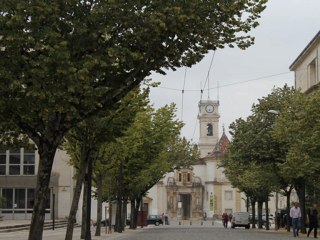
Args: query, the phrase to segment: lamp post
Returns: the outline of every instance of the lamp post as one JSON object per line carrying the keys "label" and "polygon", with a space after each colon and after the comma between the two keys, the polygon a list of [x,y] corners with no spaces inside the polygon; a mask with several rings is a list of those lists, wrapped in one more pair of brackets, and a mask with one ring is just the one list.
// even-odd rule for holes
{"label": "lamp post", "polygon": [[[278,222],[278,210],[279,212],[278,205],[279,198],[278,194],[278,190],[276,193],[276,194],[275,198],[276,196],[275,202],[276,200],[276,204],[275,208],[276,206],[275,219],[275,229],[277,230],[279,229]],[[280,112],[279,114],[279,111],[275,110],[271,110],[273,109],[270,110],[267,112],[276,116],[279,116]]]}
{"label": "lamp post", "polygon": [[52,186],[51,190],[52,188],[51,192],[52,190],[52,230],[55,230],[55,196],[54,189]]}

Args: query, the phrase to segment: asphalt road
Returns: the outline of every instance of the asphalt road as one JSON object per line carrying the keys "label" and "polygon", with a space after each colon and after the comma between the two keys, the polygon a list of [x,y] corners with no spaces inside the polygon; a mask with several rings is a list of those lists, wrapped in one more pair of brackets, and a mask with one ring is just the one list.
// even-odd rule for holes
{"label": "asphalt road", "polygon": [[[157,228],[153,227],[125,236],[121,236],[120,240],[282,240],[293,239],[293,237],[290,233],[280,232],[269,232],[252,230],[238,229],[228,229],[213,227],[215,228],[204,227],[206,228],[196,227],[171,227],[167,228],[163,227],[159,227]],[[299,238],[306,238],[305,235]]]}
{"label": "asphalt road", "polygon": [[[233,229],[230,228],[226,229],[222,228],[221,225],[215,224],[215,227],[210,224],[205,226],[195,225],[190,226],[186,225],[181,226],[177,225],[154,227],[156,226],[151,226],[141,229],[133,230],[127,230],[121,234],[114,233],[110,235],[106,235],[102,230],[103,235],[100,237],[94,237],[94,229],[92,229],[92,240],[284,240],[293,239],[292,235],[283,231],[277,231],[279,232],[262,230],[260,231],[251,229],[247,230],[241,228]],[[64,240],[65,229],[56,229],[55,231],[49,230],[44,231],[43,240]],[[0,233],[0,240],[26,240],[28,235],[28,231],[21,231],[23,232],[9,233]],[[79,239],[80,229],[76,228],[74,232],[74,239]],[[298,238],[306,238],[306,235],[303,235]]]}

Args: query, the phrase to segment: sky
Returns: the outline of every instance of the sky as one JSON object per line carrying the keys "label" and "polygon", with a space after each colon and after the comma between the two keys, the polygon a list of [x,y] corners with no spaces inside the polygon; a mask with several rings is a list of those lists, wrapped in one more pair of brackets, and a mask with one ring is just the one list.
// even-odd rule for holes
{"label": "sky", "polygon": [[[250,32],[255,38],[255,44],[246,50],[224,48],[216,51],[209,77],[210,88],[216,88],[209,91],[210,99],[215,100],[219,98],[220,104],[219,110],[220,116],[220,124],[219,131],[222,135],[222,126],[225,126],[227,134],[229,125],[238,118],[245,118],[250,114],[251,106],[260,98],[269,94],[274,87],[281,87],[286,84],[294,86],[294,73],[289,71],[289,66],[320,29],[320,0],[269,0],[266,10],[262,14],[259,27]],[[199,137],[199,128],[197,119],[198,105],[200,98],[200,86],[204,84],[208,73],[211,60],[214,52],[209,52],[202,61],[187,70],[185,78],[185,67],[174,71],[167,71],[166,75],[152,74],[153,81],[161,82],[160,88],[152,88],[150,97],[153,105],[157,108],[173,102],[177,104],[177,117],[185,123],[181,134],[197,144]],[[182,108],[182,91],[185,79],[185,90]],[[207,90],[202,97],[203,101],[209,98]],[[181,89],[179,90],[169,90],[165,88]],[[219,91],[216,90],[219,84]]]}

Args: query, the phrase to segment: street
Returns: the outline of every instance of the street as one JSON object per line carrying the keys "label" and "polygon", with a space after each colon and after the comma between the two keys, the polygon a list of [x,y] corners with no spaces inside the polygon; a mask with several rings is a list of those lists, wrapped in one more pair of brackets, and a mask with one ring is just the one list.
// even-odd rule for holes
{"label": "street", "polygon": [[[208,223],[206,226],[194,225],[190,226],[186,225],[180,226],[175,224],[170,226],[161,226],[157,227],[153,226],[149,226],[142,229],[140,227],[136,230],[126,230],[123,234],[114,233],[110,235],[103,234],[103,236],[99,237],[92,236],[92,240],[102,240],[106,239],[115,240],[188,240],[220,240],[224,239],[231,240],[282,240],[293,239],[291,233],[287,233],[282,230],[277,232],[271,230],[268,232],[264,230],[259,231],[251,229],[249,231],[242,228],[231,229],[231,228],[226,229],[222,228],[221,224],[215,224],[215,226],[210,226]],[[10,233],[0,233],[0,240],[26,240],[28,235],[28,231],[20,231],[22,232]],[[48,230],[44,232],[43,240],[64,240],[65,229],[57,229],[54,231]],[[80,227],[75,229],[74,239],[80,239]],[[303,235],[298,238],[306,238],[306,235]],[[94,229],[92,229],[92,235],[94,235]]]}
{"label": "street", "polygon": [[293,237],[289,234],[282,232],[277,233],[271,232],[260,232],[255,230],[235,229],[213,228],[187,227],[183,227],[165,228],[161,227],[159,228],[153,228],[138,232],[133,235],[124,236],[118,239],[127,240],[150,240],[148,239],[157,240],[164,240],[168,239],[173,240],[212,240],[220,240],[224,239],[233,240],[280,240],[292,239]]}

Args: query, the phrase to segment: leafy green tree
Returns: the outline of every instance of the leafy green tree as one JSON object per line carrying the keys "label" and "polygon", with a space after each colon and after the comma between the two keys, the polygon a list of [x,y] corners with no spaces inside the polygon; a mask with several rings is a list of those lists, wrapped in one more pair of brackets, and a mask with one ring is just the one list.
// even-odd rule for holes
{"label": "leafy green tree", "polygon": [[[89,174],[88,170],[89,165],[94,165],[94,171],[98,173],[103,166],[101,166],[101,162],[105,162],[100,153],[102,147],[108,143],[123,135],[125,130],[133,123],[136,114],[145,108],[148,102],[149,88],[140,90],[140,89],[134,90],[118,103],[118,106],[113,113],[106,116],[99,116],[93,117],[82,122],[68,133],[65,138],[64,148],[71,158],[70,163],[77,169],[76,178],[76,184],[73,197],[73,200],[68,220],[68,226],[65,240],[71,240],[72,238],[73,228],[82,186],[85,179],[85,174]],[[90,226],[90,222],[86,221],[91,218],[89,217],[88,210],[83,212],[84,215],[82,225],[82,235],[84,236],[88,230],[85,226]],[[86,196],[84,204],[91,200],[91,188],[89,185],[87,192],[84,192],[84,196]],[[101,219],[98,219],[97,229],[100,229],[100,225]],[[96,235],[100,235],[99,230],[98,230]],[[90,181],[87,176],[86,182]],[[99,206],[100,211],[101,206]]]}
{"label": "leafy green tree", "polygon": [[320,136],[319,131],[320,129],[317,123],[319,118],[318,107],[319,109],[320,92],[317,90],[308,95],[298,92],[292,97],[290,102],[286,106],[286,108],[279,112],[279,116],[275,125],[274,135],[277,140],[288,147],[288,152],[286,156],[286,161],[281,164],[280,168],[283,176],[290,181],[291,181],[297,191],[303,216],[302,226],[302,230],[305,231],[305,221],[306,213],[305,204],[306,186],[314,186],[314,180],[319,178],[320,157],[319,153],[320,145],[317,140]]}
{"label": "leafy green tree", "polygon": [[131,228],[136,228],[137,214],[142,198],[166,173],[182,166],[190,166],[199,156],[198,149],[184,138],[179,138],[182,123],[175,118],[175,105],[170,105],[156,110],[149,108],[138,114],[135,123],[126,131],[126,135],[115,142],[108,145],[105,150],[106,154],[105,159],[113,159],[109,167],[112,174],[115,178],[116,186],[113,193],[113,199],[117,199],[117,203],[118,210],[116,228],[117,231],[122,231],[121,213],[123,212],[120,207],[125,205],[128,199],[131,203]]}
{"label": "leafy green tree", "polygon": [[84,120],[101,112],[109,113],[110,109],[129,92],[137,86],[153,71],[163,73],[165,69],[173,69],[184,66],[190,66],[200,61],[209,50],[235,45],[243,49],[253,44],[253,38],[247,33],[258,25],[258,20],[267,0],[254,0],[232,1],[219,0],[201,1],[196,0],[167,2],[159,0],[146,2],[142,1],[71,0],[35,1],[0,1],[0,8],[0,88],[1,132],[16,130],[28,135],[38,147],[40,158],[35,201],[28,240],[41,240],[42,236],[45,210],[45,206],[53,161],[56,150],[64,136],[69,130]]}
{"label": "leafy green tree", "polygon": [[[287,151],[287,146],[273,137],[274,126],[277,116],[270,113],[270,110],[282,111],[289,102],[295,93],[294,89],[287,86],[281,88],[276,88],[267,96],[260,99],[257,104],[253,105],[252,110],[252,114],[245,120],[239,119],[232,123],[230,127],[233,138],[230,149],[229,159],[225,160],[222,165],[224,166],[228,177],[233,184],[253,199],[258,201],[258,209],[260,210],[259,219],[259,223],[261,228],[261,219],[262,201],[268,202],[269,195],[273,191],[277,191],[281,189],[286,193],[288,199],[290,198],[291,188],[290,186],[291,182],[282,174],[281,165],[285,162]],[[259,174],[254,178],[250,178],[246,181],[247,168],[249,170],[252,166]],[[237,164],[241,165],[245,167],[237,169]],[[252,169],[247,173],[252,175]],[[264,171],[268,168],[270,172]],[[264,178],[260,179],[261,175]]]}

